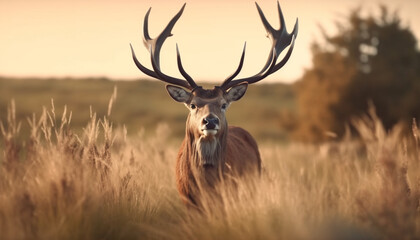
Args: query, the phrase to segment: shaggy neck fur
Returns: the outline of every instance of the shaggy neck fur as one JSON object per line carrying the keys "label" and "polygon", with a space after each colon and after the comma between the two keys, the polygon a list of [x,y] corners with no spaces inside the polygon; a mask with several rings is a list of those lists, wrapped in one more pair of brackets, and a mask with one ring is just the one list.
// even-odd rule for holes
{"label": "shaggy neck fur", "polygon": [[[211,139],[207,139],[202,136],[196,136],[192,130],[187,128],[186,135],[187,141],[187,145],[184,151],[185,155],[188,159],[184,159],[189,163],[190,170],[198,170],[199,173],[205,174],[210,171],[214,171],[218,172],[224,164],[225,161],[224,156],[225,149],[227,137],[227,124],[222,128],[224,129],[219,136]],[[212,166],[212,167],[208,169],[204,168],[203,165]]]}
{"label": "shaggy neck fur", "polygon": [[198,138],[196,141],[194,148],[195,147],[194,165],[197,166],[210,165],[215,167],[219,164],[221,156],[221,148],[219,140],[216,138],[210,139],[206,139],[202,137]]}

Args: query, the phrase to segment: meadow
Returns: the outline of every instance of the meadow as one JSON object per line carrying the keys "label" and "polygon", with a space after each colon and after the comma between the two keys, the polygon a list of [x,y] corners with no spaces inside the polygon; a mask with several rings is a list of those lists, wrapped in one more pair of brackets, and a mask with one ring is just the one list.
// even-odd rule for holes
{"label": "meadow", "polygon": [[[17,79],[0,77],[0,120],[5,121],[8,103],[13,99],[16,105],[16,117],[18,122],[26,123],[26,119],[34,114],[38,116],[42,113],[44,107],[50,108],[53,99],[58,116],[62,114],[66,105],[68,111],[74,112],[71,121],[72,129],[79,133],[89,119],[91,110],[96,112],[100,116],[107,116],[109,99],[116,87],[117,97],[109,118],[113,123],[115,127],[127,127],[129,135],[135,135],[142,131],[149,136],[159,124],[166,123],[171,126],[172,136],[178,141],[183,138],[186,118],[188,111],[183,105],[175,102],[170,98],[165,89],[165,84],[157,81],[113,81],[105,78],[87,79]],[[295,108],[295,94],[292,85],[278,84],[261,85],[257,84],[248,89],[246,97],[234,103],[227,113],[229,124],[242,126],[250,131],[259,141],[287,141],[288,137],[281,123],[282,116],[287,117],[289,112]],[[26,124],[22,124],[21,134],[29,136],[29,129]],[[264,120],[265,125],[257,124]],[[210,83],[203,86],[212,87]]]}
{"label": "meadow", "polygon": [[[19,97],[5,105],[7,109],[1,111],[2,117],[1,131],[3,138],[0,160],[0,227],[1,239],[420,239],[419,201],[420,197],[420,131],[414,121],[411,135],[402,134],[403,126],[399,125],[387,132],[373,109],[362,118],[352,121],[361,138],[357,139],[349,135],[343,139],[315,145],[278,141],[259,141],[263,164],[262,177],[238,181],[235,189],[221,185],[222,204],[216,206],[210,198],[202,212],[190,211],[182,204],[175,188],[174,164],[179,144],[177,132],[170,121],[143,127],[148,130],[138,131],[113,122],[131,106],[120,106],[126,97],[122,85],[130,83],[119,83],[117,97],[113,93],[114,83],[106,81],[110,93],[104,94],[93,81],[86,83],[99,94],[86,94],[84,87],[65,104],[55,99],[65,95],[65,91],[46,101],[45,107],[25,121],[19,121],[20,107],[37,112],[35,100],[28,106],[19,103]],[[156,108],[157,103],[143,99],[149,91],[131,93],[139,98],[131,103]],[[249,104],[239,110],[251,116],[245,120],[238,114],[238,125],[244,126],[253,120]],[[259,97],[260,102],[253,102],[260,110],[281,103],[269,103]],[[87,99],[81,110],[63,106],[80,100]],[[88,115],[81,129],[74,125],[78,115]],[[176,110],[176,105],[165,108],[163,115]],[[29,128],[26,135],[18,130],[25,125]],[[170,100],[162,90],[162,101]],[[180,116],[185,119],[185,110],[180,110]],[[259,89],[243,98],[252,97]],[[228,110],[239,109],[240,103]],[[128,86],[126,91],[135,90]]]}

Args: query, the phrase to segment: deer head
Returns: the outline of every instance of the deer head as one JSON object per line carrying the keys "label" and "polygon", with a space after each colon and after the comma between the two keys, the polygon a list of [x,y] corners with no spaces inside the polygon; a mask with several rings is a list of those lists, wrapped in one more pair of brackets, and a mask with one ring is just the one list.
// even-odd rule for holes
{"label": "deer head", "polygon": [[[225,115],[225,111],[233,101],[237,101],[245,94],[248,84],[253,84],[263,79],[282,68],[291,56],[298,31],[298,22],[297,19],[293,31],[288,34],[282,12],[278,2],[278,9],[280,21],[280,29],[276,30],[269,24],[258,4],[256,4],[258,12],[272,44],[267,60],[261,71],[252,76],[240,79],[235,79],[241,70],[243,65],[245,55],[246,43],[245,43],[239,65],[234,73],[224,80],[222,84],[211,89],[204,89],[196,84],[194,80],[187,74],[183,67],[178,47],[176,45],[178,70],[185,79],[181,79],[167,75],[161,71],[160,64],[160,50],[165,40],[172,35],[171,31],[185,9],[185,3],[180,10],[171,20],[160,35],[153,39],[149,36],[148,27],[148,19],[151,9],[149,9],[145,16],[143,29],[144,33],[144,44],[149,51],[153,70],[147,68],[138,61],[131,45],[132,55],[134,61],[137,67],[145,74],[169,84],[166,88],[169,94],[174,100],[185,104],[190,111],[187,122],[187,134],[191,135],[190,137],[202,143],[208,144],[206,150],[201,151],[203,155],[210,154],[215,155],[213,151],[226,136],[227,132],[227,123]],[[277,62],[279,54],[289,46],[289,49],[281,61]],[[207,161],[205,159],[201,164],[214,164],[211,160]]]}

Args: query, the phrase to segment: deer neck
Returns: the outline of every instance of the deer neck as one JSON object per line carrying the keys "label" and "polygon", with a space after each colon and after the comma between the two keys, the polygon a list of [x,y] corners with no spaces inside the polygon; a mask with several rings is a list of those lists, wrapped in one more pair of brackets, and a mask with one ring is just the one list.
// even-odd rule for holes
{"label": "deer neck", "polygon": [[186,133],[187,143],[186,150],[188,155],[190,159],[190,164],[192,168],[198,169],[203,171],[210,170],[219,170],[224,165],[225,161],[225,152],[227,137],[227,123],[224,130],[220,135],[210,138],[206,138],[203,136],[196,135],[191,131],[187,129]]}

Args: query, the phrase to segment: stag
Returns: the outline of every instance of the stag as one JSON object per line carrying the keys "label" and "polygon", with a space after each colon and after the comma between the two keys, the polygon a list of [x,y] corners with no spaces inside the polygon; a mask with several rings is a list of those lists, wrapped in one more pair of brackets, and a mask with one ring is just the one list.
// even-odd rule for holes
{"label": "stag", "polygon": [[[246,91],[249,84],[258,82],[282,68],[291,56],[298,31],[298,20],[296,20],[293,31],[288,34],[282,12],[279,3],[277,2],[280,21],[280,29],[276,30],[270,25],[258,4],[256,6],[260,17],[272,44],[267,60],[261,71],[250,77],[235,79],[241,70],[244,62],[246,43],[244,45],[239,65],[234,73],[224,80],[222,84],[211,89],[205,89],[197,84],[185,70],[182,64],[178,46],[176,47],[178,69],[185,80],[167,75],[161,71],[160,62],[160,50],[165,40],[172,35],[171,30],[184,11],[185,3],[159,36],[152,39],[149,34],[148,27],[148,20],[151,9],[150,7],[145,16],[143,29],[144,37],[144,44],[149,51],[153,70],[146,67],[139,62],[131,45],[132,56],[135,64],[144,74],[167,83],[166,90],[174,100],[185,104],[189,111],[186,123],[185,137],[179,150],[176,163],[176,178],[177,188],[182,200],[189,206],[199,206],[203,191],[210,191],[220,182],[228,176],[241,177],[254,174],[259,174],[261,170],[261,159],[257,144],[253,137],[245,130],[239,127],[228,126],[225,113],[231,103],[242,98]],[[277,62],[279,56],[289,45],[289,48],[281,61]]]}

